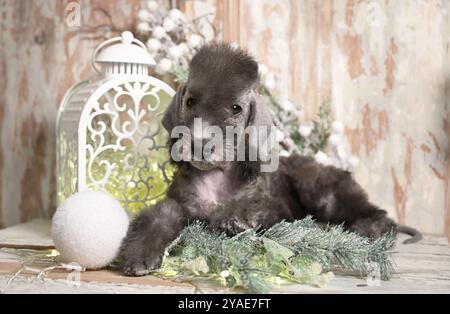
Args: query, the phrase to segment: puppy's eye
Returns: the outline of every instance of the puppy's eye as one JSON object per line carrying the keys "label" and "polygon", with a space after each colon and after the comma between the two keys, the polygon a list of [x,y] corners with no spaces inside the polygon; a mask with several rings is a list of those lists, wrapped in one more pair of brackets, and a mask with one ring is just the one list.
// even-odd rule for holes
{"label": "puppy's eye", "polygon": [[242,107],[238,105],[234,105],[232,106],[233,114],[238,114],[242,112]]}
{"label": "puppy's eye", "polygon": [[195,99],[191,97],[189,97],[186,102],[186,106],[189,108],[192,108],[195,104]]}

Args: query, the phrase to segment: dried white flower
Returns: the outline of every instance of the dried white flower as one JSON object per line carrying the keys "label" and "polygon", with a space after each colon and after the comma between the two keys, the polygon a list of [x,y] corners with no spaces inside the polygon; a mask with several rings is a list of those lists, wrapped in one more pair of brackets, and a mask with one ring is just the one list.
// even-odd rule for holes
{"label": "dried white flower", "polygon": [[345,128],[343,124],[339,121],[334,121],[331,126],[332,127],[332,131],[335,133],[339,134],[343,133]]}
{"label": "dried white flower", "polygon": [[184,21],[186,18],[183,12],[179,10],[174,8],[169,11],[169,16],[172,20],[177,21]]}
{"label": "dried white flower", "polygon": [[220,275],[222,278],[226,278],[230,276],[230,272],[227,270],[225,270],[221,272]]}
{"label": "dried white flower", "polygon": [[346,151],[346,150],[339,146],[338,148],[337,146],[337,154],[339,158],[342,162],[345,162],[347,159],[348,155]]}
{"label": "dried white flower", "polygon": [[166,32],[173,32],[171,31],[175,30],[176,26],[175,22],[170,18],[168,17],[166,17],[163,22],[163,27]]}
{"label": "dried white flower", "polygon": [[196,34],[194,34],[189,37],[188,42],[189,47],[193,48],[193,49],[198,47],[202,42],[203,40],[201,36]]}
{"label": "dried white flower", "polygon": [[266,75],[267,75],[269,71],[268,67],[264,64],[260,64],[258,65],[259,73],[261,78],[264,79]]}
{"label": "dried white flower", "polygon": [[332,134],[328,139],[328,143],[335,147],[339,145],[341,142],[341,138],[340,134],[334,133],[336,134]]}
{"label": "dried white flower", "polygon": [[138,15],[138,19],[141,21],[148,22],[152,20],[152,15],[146,10],[141,10],[143,9],[139,10]]}
{"label": "dried white flower", "polygon": [[353,155],[349,157],[348,161],[349,165],[353,168],[357,167],[359,165],[359,161],[358,157],[357,157]]}
{"label": "dried white flower", "polygon": [[291,112],[297,111],[296,107],[295,106],[292,102],[288,100],[283,100],[285,101],[280,102],[280,104],[283,110]]}
{"label": "dried white flower", "polygon": [[330,158],[324,152],[320,151],[318,151],[315,155],[314,157],[315,161],[321,164],[325,165],[329,165],[331,162]]}
{"label": "dried white flower", "polygon": [[150,52],[156,52],[160,49],[161,45],[161,43],[158,39],[154,38],[150,38],[147,42],[146,45]]}
{"label": "dried white flower", "polygon": [[168,51],[168,55],[171,59],[176,60],[177,60],[184,54],[179,46],[171,46]]}
{"label": "dried white flower", "polygon": [[162,58],[156,68],[156,71],[160,74],[164,74],[170,71],[172,66],[172,64],[171,60],[167,59],[168,58]]}
{"label": "dried white flower", "polygon": [[166,36],[166,33],[163,27],[159,26],[155,27],[152,33],[155,38],[160,39],[161,39]]}
{"label": "dried white flower", "polygon": [[230,47],[233,49],[239,49],[239,44],[235,42],[231,42],[233,43],[230,43]]}
{"label": "dried white flower", "polygon": [[276,137],[278,142],[279,142],[285,139],[285,135],[284,132],[283,132],[277,128],[276,131]]}
{"label": "dried white flower", "polygon": [[159,6],[157,2],[158,1],[150,0],[152,1],[147,1],[146,5],[149,12],[155,12],[157,11]]}
{"label": "dried white flower", "polygon": [[187,43],[180,43],[178,46],[179,48],[182,53],[183,54],[187,54],[189,51],[189,47],[185,44]]}
{"label": "dried white flower", "polygon": [[301,135],[305,138],[309,137],[312,131],[312,127],[308,125],[301,125],[298,130]]}
{"label": "dried white flower", "polygon": [[275,76],[271,73],[267,75],[264,80],[264,85],[267,89],[271,90],[275,88],[276,87],[276,83]]}
{"label": "dried white flower", "polygon": [[137,26],[137,30],[138,32],[143,33],[151,31],[151,29],[150,25],[146,22],[139,22]]}

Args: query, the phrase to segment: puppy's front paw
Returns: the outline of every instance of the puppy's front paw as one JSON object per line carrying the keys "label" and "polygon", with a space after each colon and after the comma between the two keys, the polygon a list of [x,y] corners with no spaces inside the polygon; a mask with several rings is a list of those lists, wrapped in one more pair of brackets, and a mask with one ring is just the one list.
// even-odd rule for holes
{"label": "puppy's front paw", "polygon": [[245,220],[237,217],[230,217],[229,219],[223,220],[218,223],[215,224],[214,229],[217,229],[226,233],[230,236],[232,236],[240,233],[251,228]]}
{"label": "puppy's front paw", "polygon": [[128,276],[144,276],[150,273],[151,271],[160,267],[162,262],[162,256],[158,256],[154,257],[146,258],[147,259],[142,258],[126,259],[124,256],[124,263],[122,267],[124,274]]}

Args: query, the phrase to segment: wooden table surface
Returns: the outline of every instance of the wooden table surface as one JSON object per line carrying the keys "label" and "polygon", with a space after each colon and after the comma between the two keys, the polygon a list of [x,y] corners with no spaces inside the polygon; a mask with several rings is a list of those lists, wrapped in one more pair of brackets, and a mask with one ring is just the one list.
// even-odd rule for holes
{"label": "wooden table surface", "polygon": [[[36,220],[31,222],[6,229],[0,230],[0,293],[198,293],[231,293],[235,292],[219,286],[213,286],[206,284],[199,284],[179,283],[160,279],[153,276],[149,276],[134,278],[126,277],[116,270],[109,269],[81,272],[71,272],[64,269],[55,269],[39,275],[40,271],[55,264],[53,257],[44,256],[50,252],[48,248],[52,246],[48,221]],[[394,278],[389,281],[370,281],[366,279],[347,275],[337,274],[325,288],[319,288],[306,285],[284,285],[275,287],[272,292],[281,293],[450,293],[450,247],[446,238],[442,236],[427,235],[420,243],[405,245],[400,242],[406,237],[400,236],[394,250],[393,258],[397,266]],[[13,276],[20,270],[20,274]]]}

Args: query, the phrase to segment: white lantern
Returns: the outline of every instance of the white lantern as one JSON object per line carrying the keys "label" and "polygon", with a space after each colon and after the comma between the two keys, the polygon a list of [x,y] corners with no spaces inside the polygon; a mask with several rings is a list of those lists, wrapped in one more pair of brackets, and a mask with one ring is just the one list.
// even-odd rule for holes
{"label": "white lantern", "polygon": [[99,74],[96,78],[78,83],[71,87],[64,97],[59,109],[57,121],[57,182],[58,204],[76,192],[87,190],[106,190],[116,197],[124,207],[133,212],[152,205],[164,197],[173,170],[170,166],[168,152],[166,146],[167,135],[161,124],[162,114],[175,92],[172,88],[163,82],[149,75],[149,67],[156,64],[143,43],[133,37],[132,33],[124,32],[121,37],[112,38],[99,45],[92,56],[92,65]]}

